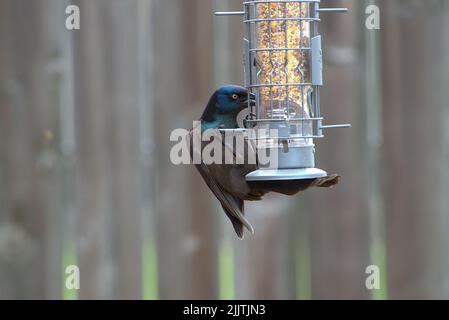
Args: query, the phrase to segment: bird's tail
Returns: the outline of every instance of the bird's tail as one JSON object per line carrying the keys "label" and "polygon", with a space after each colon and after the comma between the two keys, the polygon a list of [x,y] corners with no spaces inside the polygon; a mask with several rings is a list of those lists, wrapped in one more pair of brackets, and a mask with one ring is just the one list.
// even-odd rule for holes
{"label": "bird's tail", "polygon": [[338,184],[340,180],[340,176],[335,174],[326,177],[317,179],[299,180],[291,181],[257,182],[250,182],[249,184],[253,189],[258,190],[265,192],[274,192],[286,195],[291,196],[309,189],[313,187],[330,188]]}
{"label": "bird's tail", "polygon": [[248,231],[254,234],[254,229],[250,223],[244,215],[244,200],[232,197],[232,201],[235,205],[232,206],[232,213],[226,205],[222,206],[226,214],[230,220],[238,237],[242,240],[244,237],[244,228],[247,227]]}

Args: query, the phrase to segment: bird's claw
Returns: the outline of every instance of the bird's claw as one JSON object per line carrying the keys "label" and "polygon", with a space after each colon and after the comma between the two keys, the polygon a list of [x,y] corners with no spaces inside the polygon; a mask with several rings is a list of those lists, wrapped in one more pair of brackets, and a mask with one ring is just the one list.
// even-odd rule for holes
{"label": "bird's claw", "polygon": [[247,128],[253,128],[257,125],[256,123],[251,121],[252,119],[256,118],[256,115],[253,113],[249,113],[245,118],[243,121],[244,127]]}

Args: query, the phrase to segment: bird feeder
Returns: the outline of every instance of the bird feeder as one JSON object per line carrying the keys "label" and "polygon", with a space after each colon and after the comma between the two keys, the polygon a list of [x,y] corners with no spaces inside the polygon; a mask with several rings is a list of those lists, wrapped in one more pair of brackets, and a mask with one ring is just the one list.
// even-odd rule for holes
{"label": "bird feeder", "polygon": [[323,138],[325,129],[350,127],[350,125],[324,125],[324,120],[321,114],[320,90],[323,85],[323,67],[322,38],[318,30],[321,12],[347,12],[346,8],[320,8],[320,0],[248,0],[243,2],[244,12],[217,12],[216,15],[241,15],[245,26],[244,45],[244,61],[245,85],[256,98],[256,105],[248,104],[249,114],[246,122],[247,128],[256,128],[255,144],[258,150],[264,149],[267,154],[276,154],[276,167],[259,165],[259,169],[246,175],[247,182],[266,182],[306,180],[327,177],[327,172],[315,167],[315,150],[314,139]]}

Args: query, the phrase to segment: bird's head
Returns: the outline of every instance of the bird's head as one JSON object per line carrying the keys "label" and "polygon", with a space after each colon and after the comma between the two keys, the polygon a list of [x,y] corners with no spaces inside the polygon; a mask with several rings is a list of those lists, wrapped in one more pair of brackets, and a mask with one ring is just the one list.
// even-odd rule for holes
{"label": "bird's head", "polygon": [[210,122],[217,121],[217,118],[227,118],[232,117],[234,121],[239,112],[248,107],[248,104],[254,106],[256,102],[254,93],[249,93],[247,89],[243,87],[235,85],[228,85],[220,88],[213,94],[205,111],[201,119]]}
{"label": "bird's head", "polygon": [[245,88],[239,86],[233,85],[228,85],[220,88],[216,91],[217,107],[217,112],[220,114],[225,114],[239,112],[243,109],[247,107],[250,99],[252,103],[255,98],[254,94],[249,93]]}

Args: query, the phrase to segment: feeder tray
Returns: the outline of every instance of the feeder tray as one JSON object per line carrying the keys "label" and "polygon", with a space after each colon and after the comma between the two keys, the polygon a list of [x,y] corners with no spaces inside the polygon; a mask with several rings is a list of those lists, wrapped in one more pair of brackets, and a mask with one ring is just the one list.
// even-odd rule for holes
{"label": "feeder tray", "polygon": [[284,181],[307,180],[312,180],[327,177],[328,173],[320,169],[316,168],[306,168],[302,169],[262,169],[252,172],[245,177],[248,182],[269,181]]}

